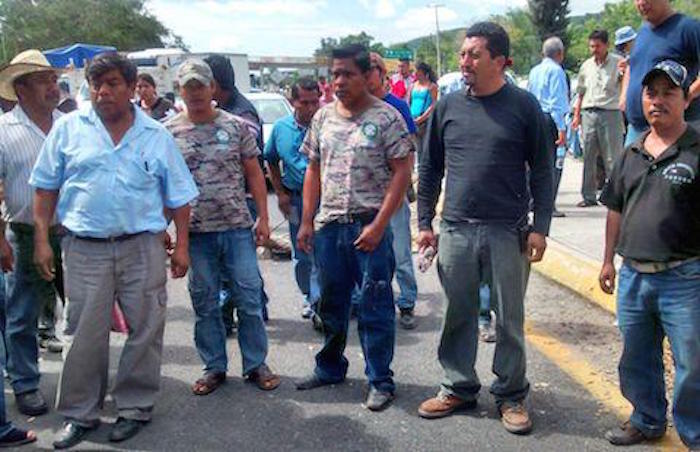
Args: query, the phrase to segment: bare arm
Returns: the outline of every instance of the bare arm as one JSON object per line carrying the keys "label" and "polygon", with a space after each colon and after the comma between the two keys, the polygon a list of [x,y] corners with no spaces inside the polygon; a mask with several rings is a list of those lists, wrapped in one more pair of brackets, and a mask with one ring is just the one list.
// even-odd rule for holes
{"label": "bare arm", "polygon": [[411,173],[410,160],[408,156],[402,158],[389,160],[389,166],[392,172],[392,177],[385,196],[379,211],[372,222],[363,229],[360,235],[354,243],[357,248],[362,251],[369,252],[373,251],[379,244],[390,221],[392,216],[404,201],[406,191],[410,181]]}
{"label": "bare arm", "polygon": [[622,83],[620,91],[620,97],[618,105],[621,112],[626,112],[626,100],[627,92],[629,81],[629,75],[630,69],[629,64],[626,69],[622,79]]}
{"label": "bare arm", "polygon": [[268,172],[271,183],[278,198],[278,205],[280,210],[284,215],[285,217],[289,218],[291,207],[291,199],[290,195],[282,184],[282,175],[278,164],[273,164],[268,162]]}
{"label": "bare arm", "polygon": [[430,89],[430,95],[432,100],[431,104],[425,112],[418,117],[415,121],[417,124],[421,124],[427,120],[430,116],[434,109],[437,101],[437,97],[438,91],[437,85],[433,84]]}
{"label": "bare arm", "polygon": [[184,277],[190,264],[189,253],[189,230],[190,216],[191,206],[187,204],[178,208],[170,210],[176,229],[176,239],[175,248],[171,257],[171,274],[173,278],[179,278]]}
{"label": "bare arm", "polygon": [[689,103],[696,99],[700,96],[700,76],[690,85],[689,89],[689,93],[688,97],[689,99]]}
{"label": "bare arm", "polygon": [[612,294],[615,288],[615,281],[616,273],[614,265],[615,248],[616,248],[619,238],[621,222],[621,213],[614,210],[609,209],[606,222],[606,236],[605,243],[604,260],[599,279],[600,287],[605,293]]}
{"label": "bare arm", "polygon": [[258,217],[256,225],[256,241],[259,246],[269,239],[269,219],[267,205],[267,195],[264,175],[256,158],[243,159],[244,175],[256,205],[257,213]]}
{"label": "bare arm", "polygon": [[575,104],[574,109],[573,115],[572,126],[573,129],[577,129],[580,125],[581,121],[581,107],[583,98],[583,94],[578,94]]}
{"label": "bare arm", "polygon": [[53,280],[55,276],[54,259],[53,252],[49,240],[49,230],[52,217],[53,218],[58,198],[59,191],[50,190],[36,189],[33,201],[33,217],[35,230],[34,237],[35,252],[34,253],[34,262],[42,278],[49,281]]}
{"label": "bare arm", "polygon": [[297,239],[299,248],[308,253],[312,250],[313,228],[313,221],[319,201],[320,195],[320,168],[319,161],[315,160],[309,160],[305,175],[303,186],[303,208],[301,224],[299,232],[296,238]]}

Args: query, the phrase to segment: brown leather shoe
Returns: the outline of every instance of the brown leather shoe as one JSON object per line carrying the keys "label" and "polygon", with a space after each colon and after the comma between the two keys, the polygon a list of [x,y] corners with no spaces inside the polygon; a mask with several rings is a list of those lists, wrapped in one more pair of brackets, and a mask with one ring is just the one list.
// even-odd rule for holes
{"label": "brown leather shoe", "polygon": [[655,440],[664,436],[665,430],[660,433],[660,434],[652,436],[648,436],[631,424],[629,420],[617,427],[606,432],[604,437],[612,444],[622,446],[633,445],[641,443],[648,440]]}
{"label": "brown leather shoe", "polygon": [[532,429],[532,423],[529,417],[529,415],[522,402],[504,402],[499,408],[502,423],[507,431],[511,433],[524,435],[529,433]]}
{"label": "brown leather shoe", "polygon": [[441,391],[435,397],[425,400],[418,409],[418,414],[422,417],[428,419],[435,419],[445,417],[453,413],[454,411],[464,409],[472,409],[476,407],[476,400],[470,400],[468,401]]}

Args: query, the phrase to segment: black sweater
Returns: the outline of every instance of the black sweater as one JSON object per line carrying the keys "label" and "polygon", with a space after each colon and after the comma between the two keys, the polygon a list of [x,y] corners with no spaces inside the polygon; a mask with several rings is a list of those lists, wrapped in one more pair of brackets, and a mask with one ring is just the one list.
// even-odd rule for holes
{"label": "black sweater", "polygon": [[[511,85],[505,86],[490,96],[476,97],[461,91],[451,93],[439,101],[428,123],[419,169],[418,212],[420,229],[429,229],[435,214],[435,208],[441,189],[441,181],[447,170],[445,203],[441,218],[449,222],[499,222],[517,225],[524,222],[529,209],[530,194],[534,201],[534,231],[544,234],[548,234],[553,206],[553,145],[547,123],[536,98],[526,91]],[[530,167],[529,191],[527,171]]]}

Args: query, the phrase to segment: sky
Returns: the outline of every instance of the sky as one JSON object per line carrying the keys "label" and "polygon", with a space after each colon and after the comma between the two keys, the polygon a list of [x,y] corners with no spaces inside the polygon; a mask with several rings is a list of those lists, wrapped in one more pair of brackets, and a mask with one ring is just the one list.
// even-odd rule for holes
{"label": "sky", "polygon": [[[386,45],[402,42],[435,32],[435,10],[428,7],[429,1],[408,0],[151,0],[147,4],[148,10],[176,34],[181,36],[193,52],[230,52],[261,56],[311,56],[323,37],[339,37],[364,31]],[[495,14],[526,5],[527,0],[441,0],[439,11],[440,29],[449,29],[462,27]],[[570,8],[573,15],[600,11],[607,0],[570,0]]]}

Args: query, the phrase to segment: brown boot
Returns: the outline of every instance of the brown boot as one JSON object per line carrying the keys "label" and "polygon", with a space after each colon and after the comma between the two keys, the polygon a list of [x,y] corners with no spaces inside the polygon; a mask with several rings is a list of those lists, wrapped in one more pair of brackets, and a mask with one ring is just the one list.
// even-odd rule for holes
{"label": "brown boot", "polygon": [[502,423],[508,432],[516,434],[528,434],[532,429],[532,423],[529,417],[529,415],[522,402],[505,402],[499,407]]}
{"label": "brown boot", "polygon": [[612,444],[622,446],[633,445],[641,443],[648,440],[655,440],[663,437],[665,433],[665,429],[658,434],[650,436],[648,436],[631,424],[629,420],[617,427],[606,432],[604,437]]}
{"label": "brown boot", "polygon": [[460,409],[472,409],[476,407],[476,400],[464,400],[453,395],[440,391],[437,396],[424,401],[418,409],[418,414],[422,417],[428,419],[433,419],[445,417]]}

